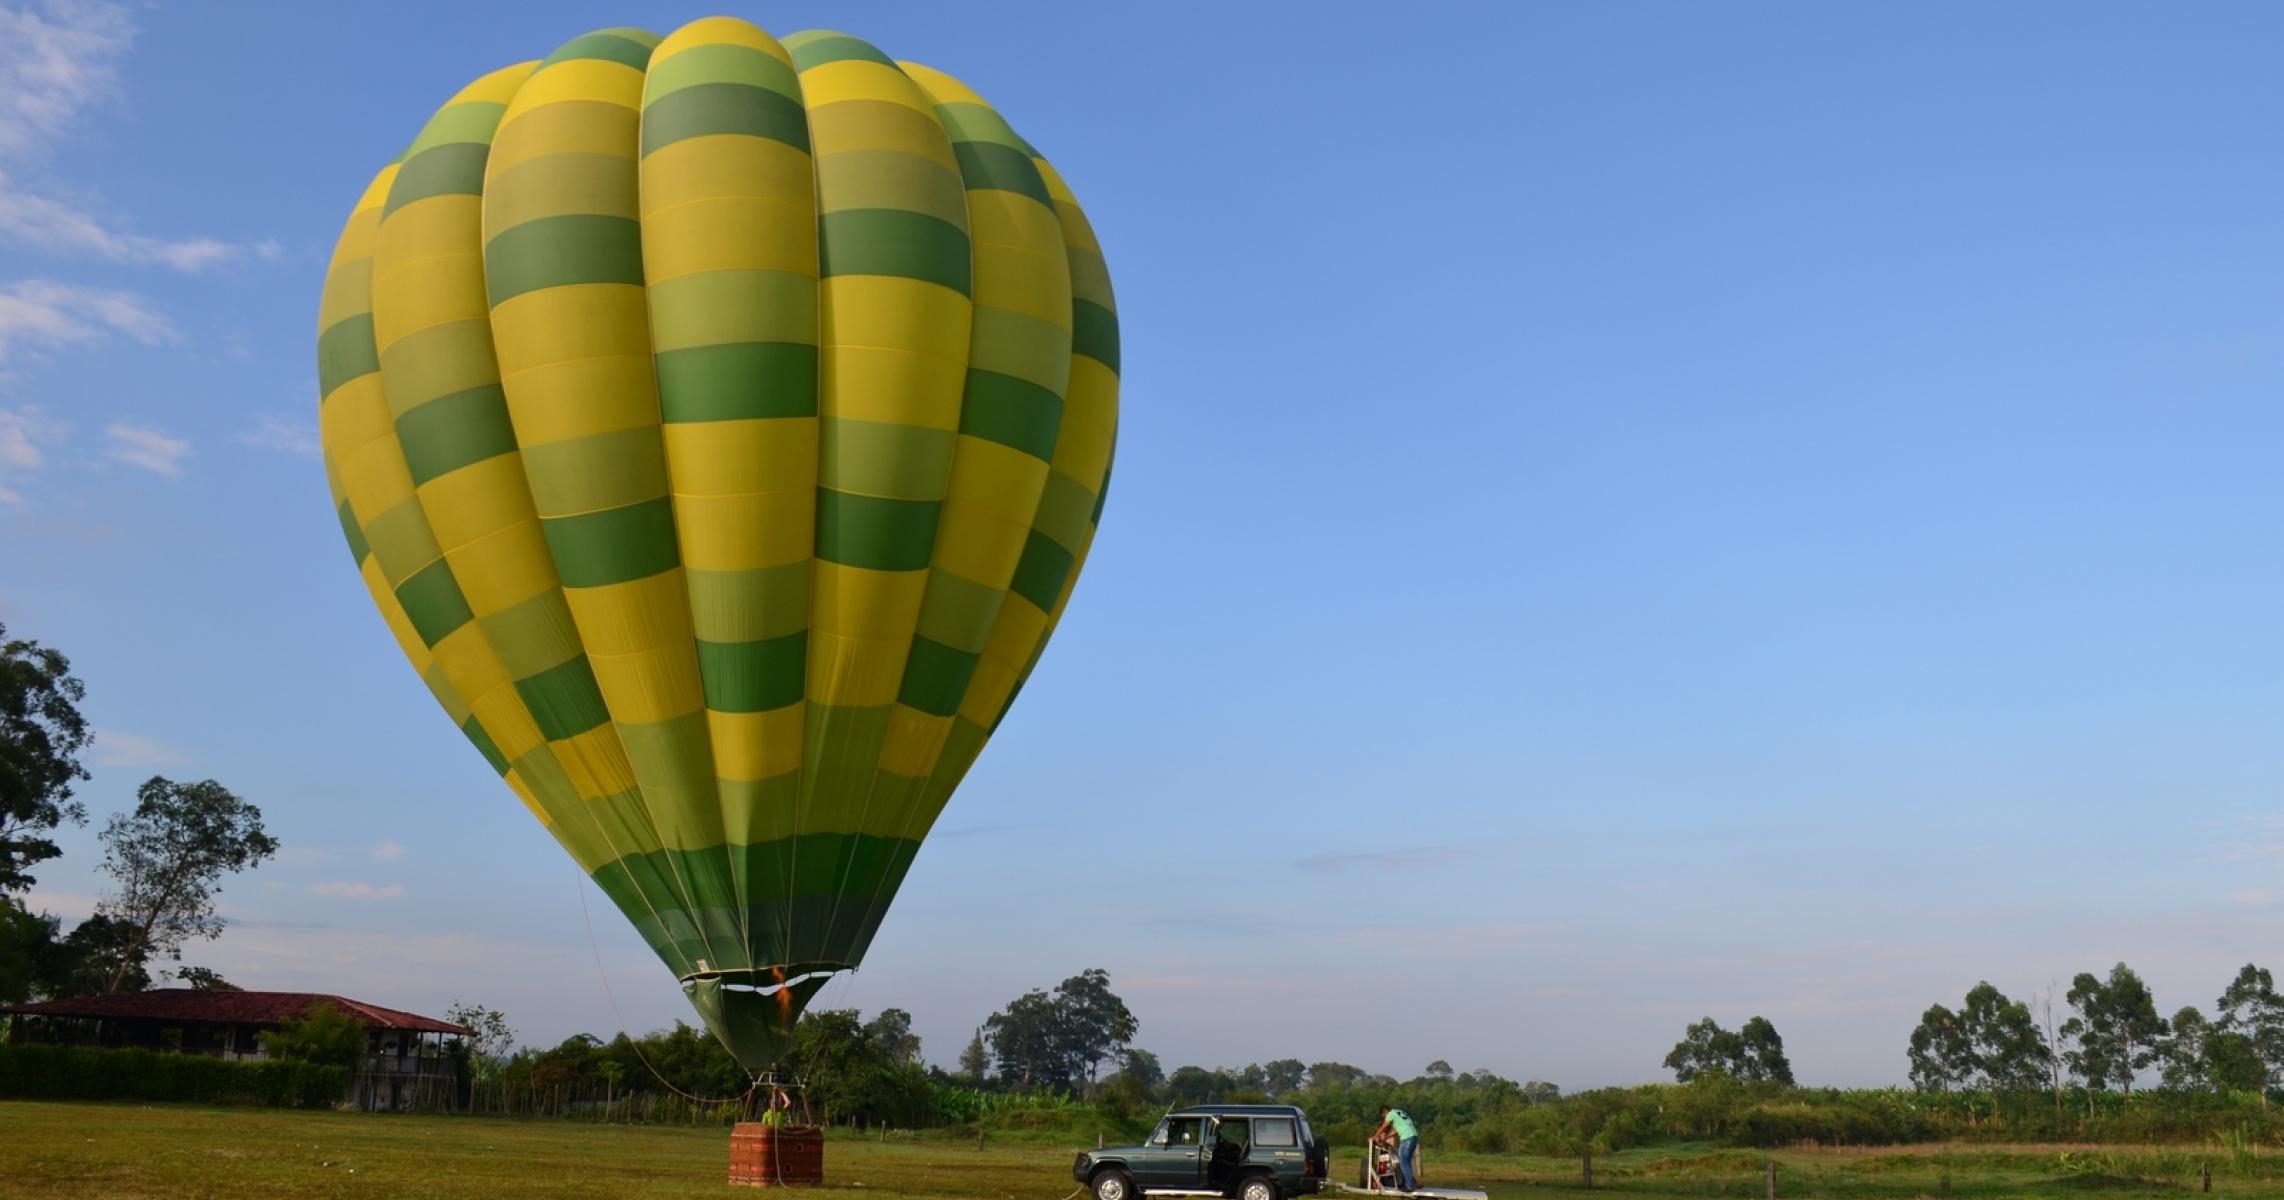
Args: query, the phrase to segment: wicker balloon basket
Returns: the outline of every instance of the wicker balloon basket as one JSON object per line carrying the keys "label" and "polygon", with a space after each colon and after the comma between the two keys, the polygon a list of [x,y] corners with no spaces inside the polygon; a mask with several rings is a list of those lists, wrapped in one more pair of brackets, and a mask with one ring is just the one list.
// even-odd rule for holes
{"label": "wicker balloon basket", "polygon": [[823,1183],[823,1133],[819,1127],[802,1125],[773,1126],[757,1122],[739,1122],[731,1133],[729,1179],[731,1185],[754,1187],[814,1185]]}

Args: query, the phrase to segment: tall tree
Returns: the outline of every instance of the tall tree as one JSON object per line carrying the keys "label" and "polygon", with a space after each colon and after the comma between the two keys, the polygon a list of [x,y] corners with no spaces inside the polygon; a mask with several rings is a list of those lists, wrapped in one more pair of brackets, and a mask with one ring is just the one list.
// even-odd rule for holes
{"label": "tall tree", "polygon": [[991,1064],[991,1056],[985,1040],[983,1028],[979,1027],[971,1041],[959,1057],[959,1076],[970,1084],[981,1085],[989,1074]]}
{"label": "tall tree", "polygon": [[2068,1057],[2073,1069],[2096,1090],[2114,1084],[2130,1099],[2134,1078],[2157,1061],[2160,1045],[2170,1029],[2158,1012],[2152,995],[2140,977],[2122,962],[2115,965],[2105,980],[2084,972],[2075,977],[2066,998],[2076,1012],[2061,1030],[2075,1045]]}
{"label": "tall tree", "polygon": [[1665,1057],[1664,1066],[1674,1072],[1677,1080],[1685,1084],[1705,1075],[1722,1074],[1735,1077],[1737,1063],[1744,1051],[1737,1034],[1723,1028],[1709,1016],[1686,1027],[1683,1039]]}
{"label": "tall tree", "polygon": [[2217,1001],[2220,1028],[2245,1038],[2264,1071],[2259,1091],[2263,1108],[2267,1108],[2269,1087],[2284,1083],[2284,996],[2278,995],[2270,970],[2246,963]]}
{"label": "tall tree", "polygon": [[2160,1044],[2163,1083],[2169,1088],[2200,1091],[2209,1087],[2211,1080],[2210,1040],[2218,1031],[2195,1006],[2183,1006],[2171,1020],[2171,1035]]}
{"label": "tall tree", "polygon": [[2046,1082],[2048,1047],[2027,1005],[2010,999],[1987,981],[1982,981],[1968,993],[1958,1015],[1975,1084],[1997,1095],[2036,1090]]}
{"label": "tall tree", "polygon": [[79,923],[64,940],[45,989],[52,996],[83,996],[115,991],[140,991],[149,987],[148,944],[131,922],[100,912]]}
{"label": "tall tree", "polygon": [[1264,1090],[1274,1097],[1282,1097],[1300,1090],[1306,1077],[1307,1071],[1306,1065],[1298,1059],[1286,1058],[1263,1063]]}
{"label": "tall tree", "polygon": [[1092,1083],[1101,1064],[1112,1059],[1138,1032],[1138,1023],[1122,1000],[1109,987],[1109,974],[1102,968],[1088,968],[1057,986],[1055,995],[1063,1048],[1076,1072]]}
{"label": "tall tree", "polygon": [[862,1028],[863,1035],[879,1052],[886,1061],[894,1063],[914,1062],[921,1058],[921,1039],[912,1029],[912,1016],[906,1010],[891,1007],[882,1010]]}
{"label": "tall tree", "polygon": [[1368,1074],[1361,1068],[1345,1063],[1326,1061],[1311,1064],[1308,1069],[1308,1083],[1313,1088],[1344,1088],[1358,1086]]}
{"label": "tall tree", "polygon": [[1120,1076],[1136,1081],[1143,1088],[1154,1091],[1164,1080],[1164,1072],[1157,1055],[1148,1050],[1130,1047],[1120,1053]]}
{"label": "tall tree", "polygon": [[1794,1086],[1795,1080],[1779,1034],[1771,1022],[1764,1017],[1756,1015],[1747,1020],[1737,1033],[1739,1053],[1734,1075],[1748,1082],[1766,1082]]}
{"label": "tall tree", "polygon": [[84,698],[84,687],[60,652],[29,640],[10,640],[0,624],[0,894],[21,892],[36,882],[28,869],[40,862],[56,857],[61,851],[46,834],[64,823],[84,824],[85,806],[74,799],[73,785],[90,777],[77,757],[89,744],[91,733],[77,706]]}
{"label": "tall tree", "polygon": [[471,1031],[461,1041],[466,1048],[470,1066],[476,1079],[490,1079],[512,1051],[516,1036],[502,1012],[479,1004],[456,1000],[446,1011],[445,1020]]}
{"label": "tall tree", "polygon": [[1918,1090],[1946,1094],[1955,1088],[1963,1086],[1972,1068],[1972,1050],[1957,1014],[1943,1004],[1933,1004],[1927,1009],[1911,1034],[1907,1056],[1909,1079]]}
{"label": "tall tree", "polygon": [[1424,1070],[1424,1077],[1432,1081],[1441,1082],[1450,1082],[1454,1076],[1454,1070],[1448,1061],[1439,1059],[1429,1063]]}
{"label": "tall tree", "polygon": [[[161,954],[177,959],[186,940],[217,938],[224,928],[214,903],[224,877],[259,864],[275,854],[278,844],[264,829],[259,808],[243,800],[212,779],[183,785],[155,776],[140,787],[134,812],[113,817],[101,834],[106,850],[104,864],[117,886],[98,910],[130,927],[132,952],[145,959]],[[129,963],[123,959],[104,990],[118,991],[127,979]]]}
{"label": "tall tree", "polygon": [[1006,1008],[987,1019],[984,1029],[1003,1081],[1024,1088],[1042,1084],[1052,1086],[1070,1084],[1070,1067],[1059,1038],[1059,1014],[1055,999],[1043,990],[1034,989],[1009,1004]]}

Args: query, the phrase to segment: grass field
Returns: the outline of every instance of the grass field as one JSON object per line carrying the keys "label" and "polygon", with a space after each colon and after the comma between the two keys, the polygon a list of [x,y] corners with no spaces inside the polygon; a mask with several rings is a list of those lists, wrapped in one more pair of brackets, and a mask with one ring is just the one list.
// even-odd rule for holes
{"label": "grass field", "polygon": [[[0,1198],[11,1200],[358,1198],[724,1197],[751,1193],[726,1186],[727,1132],[719,1128],[597,1126],[563,1122],[190,1107],[0,1102]],[[2215,1194],[2240,1197],[2284,1194],[2284,1178],[2268,1176],[2269,1160],[2238,1161],[2216,1148],[1937,1147],[1896,1150],[1799,1150],[1778,1152],[1779,1194],[1788,1197],[2180,1197],[2198,1192],[2200,1164],[2213,1163]],[[954,1200],[1059,1200],[1074,1189],[1067,1173],[1073,1145],[1050,1141],[998,1141],[980,1152],[971,1141],[932,1138],[879,1141],[851,1137],[828,1145],[826,1194]],[[1486,1188],[1496,1200],[1527,1196],[1754,1197],[1764,1195],[1763,1154],[1705,1147],[1666,1147],[1596,1160],[1597,1191],[1583,1190],[1576,1161],[1507,1156],[1431,1155],[1426,1167],[1442,1182]],[[1336,1161],[1336,1178],[1356,1170],[1351,1154]]]}

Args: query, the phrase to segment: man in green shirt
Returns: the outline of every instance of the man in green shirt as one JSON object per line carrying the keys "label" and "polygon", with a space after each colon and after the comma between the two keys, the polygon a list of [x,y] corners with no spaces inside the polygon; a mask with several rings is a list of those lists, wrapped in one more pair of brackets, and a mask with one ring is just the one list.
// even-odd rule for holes
{"label": "man in green shirt", "polygon": [[1380,1109],[1381,1123],[1374,1137],[1392,1137],[1397,1143],[1396,1156],[1400,1190],[1407,1192],[1416,1190],[1416,1157],[1418,1145],[1418,1129],[1415,1122],[1403,1110],[1384,1105]]}

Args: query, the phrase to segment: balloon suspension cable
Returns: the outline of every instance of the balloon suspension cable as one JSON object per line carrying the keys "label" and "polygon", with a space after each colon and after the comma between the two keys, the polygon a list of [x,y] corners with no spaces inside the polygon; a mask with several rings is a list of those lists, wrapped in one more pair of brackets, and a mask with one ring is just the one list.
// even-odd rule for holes
{"label": "balloon suspension cable", "polygon": [[710,1098],[697,1096],[680,1088],[663,1076],[648,1060],[641,1050],[639,1041],[633,1038],[617,1005],[600,954],[584,892],[585,876],[580,876],[576,890],[593,957],[604,992],[621,1034],[626,1040],[643,1066],[662,1086],[690,1101],[701,1104],[741,1104],[741,1116],[762,1081],[760,1076],[749,1073],[750,1083],[745,1092],[736,1097]]}

